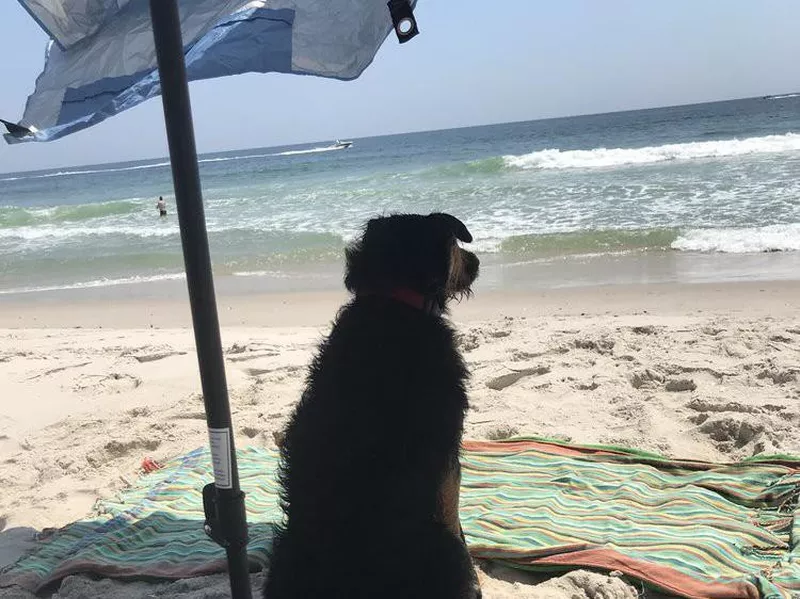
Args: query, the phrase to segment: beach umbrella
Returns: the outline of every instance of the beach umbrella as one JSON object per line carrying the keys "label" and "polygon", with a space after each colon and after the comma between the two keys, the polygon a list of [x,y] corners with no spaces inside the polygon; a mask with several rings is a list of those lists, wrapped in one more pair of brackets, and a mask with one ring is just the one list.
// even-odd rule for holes
{"label": "beach umbrella", "polygon": [[383,40],[394,30],[401,44],[418,34],[413,12],[417,0],[271,0],[18,0],[50,37],[44,67],[20,121],[0,120],[7,127],[6,142],[52,141],[96,124],[159,94],[162,100],[190,302],[215,480],[203,489],[207,533],[226,550],[233,598],[250,599],[244,495],[240,490],[224,364],[187,82],[248,72],[281,72],[349,80],[357,78],[372,61]]}

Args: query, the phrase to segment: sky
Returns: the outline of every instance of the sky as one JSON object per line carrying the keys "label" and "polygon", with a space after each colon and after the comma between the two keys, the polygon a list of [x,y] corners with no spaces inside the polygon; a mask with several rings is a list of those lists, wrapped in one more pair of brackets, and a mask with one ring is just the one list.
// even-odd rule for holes
{"label": "sky", "polygon": [[[800,91],[800,34],[800,2],[792,0],[505,0],[479,2],[475,0],[419,0],[416,12],[421,35],[401,47],[393,36],[386,41],[372,66],[356,81],[344,82],[277,74],[251,74],[190,84],[199,152],[208,152],[368,136],[747,97]],[[152,100],[99,125],[54,142],[9,146],[0,141],[0,173],[167,156],[160,101]],[[0,117],[17,122],[43,63],[46,36],[15,1],[0,1]]]}

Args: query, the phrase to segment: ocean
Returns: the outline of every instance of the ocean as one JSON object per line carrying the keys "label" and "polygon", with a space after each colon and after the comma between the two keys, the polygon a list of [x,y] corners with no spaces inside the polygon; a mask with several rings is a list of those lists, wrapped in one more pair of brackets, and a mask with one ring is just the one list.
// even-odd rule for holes
{"label": "ocean", "polygon": [[[781,96],[357,139],[350,149],[330,150],[328,142],[290,147],[252,149],[202,155],[201,169],[211,249],[218,286],[233,291],[339,288],[343,248],[369,217],[396,212],[448,211],[468,223],[484,265],[482,286],[502,288],[537,288],[624,283],[685,282],[797,278],[800,263],[800,93]],[[13,297],[71,289],[125,288],[126,294],[149,283],[181,279],[183,262],[167,158],[34,172],[0,173],[0,294]],[[167,198],[169,217],[160,219],[154,204],[160,194]]]}

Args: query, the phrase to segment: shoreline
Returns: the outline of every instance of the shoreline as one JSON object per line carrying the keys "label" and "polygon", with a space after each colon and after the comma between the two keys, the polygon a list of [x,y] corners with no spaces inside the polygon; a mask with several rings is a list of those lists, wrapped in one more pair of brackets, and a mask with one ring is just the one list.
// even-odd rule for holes
{"label": "shoreline", "polygon": [[[477,290],[473,298],[451,306],[451,319],[456,322],[471,322],[507,316],[586,315],[591,316],[610,315],[614,313],[677,315],[706,311],[730,315],[746,313],[754,315],[790,315],[800,303],[800,281],[776,280],[709,283],[674,283],[613,285],[537,290]],[[184,281],[177,281],[168,297],[95,298],[91,293],[59,294],[46,298],[6,299],[0,303],[0,329],[78,328],[129,329],[181,329],[191,327],[188,298]],[[257,327],[316,327],[329,325],[339,307],[350,298],[345,290],[232,294],[216,293],[220,321],[222,328]]]}
{"label": "shoreline", "polygon": [[[543,293],[578,288],[602,288],[614,286],[719,284],[747,282],[800,281],[800,252],[722,253],[686,252],[674,250],[632,250],[617,252],[558,255],[524,255],[478,252],[481,262],[481,273],[475,288],[476,293],[529,292]],[[135,274],[128,276],[87,279],[70,283],[42,282],[24,284],[0,279],[0,308],[10,305],[81,303],[95,301],[115,302],[136,299],[155,302],[186,298],[186,276],[181,272],[154,272],[149,275]],[[215,272],[215,285],[218,297],[259,296],[343,292],[343,259],[332,261],[282,267],[275,270],[232,274]]]}

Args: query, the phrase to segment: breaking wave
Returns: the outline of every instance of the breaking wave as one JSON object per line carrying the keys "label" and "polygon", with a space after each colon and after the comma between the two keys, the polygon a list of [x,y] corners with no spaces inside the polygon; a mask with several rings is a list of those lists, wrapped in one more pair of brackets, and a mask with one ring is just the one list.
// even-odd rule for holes
{"label": "breaking wave", "polygon": [[788,133],[784,135],[774,135],[741,139],[684,143],[638,148],[597,148],[589,150],[572,150],[546,149],[518,156],[510,155],[503,157],[506,167],[516,169],[573,169],[604,168],[631,165],[650,164],[669,161],[732,157],[749,155],[800,151],[800,134]]}
{"label": "breaking wave", "polygon": [[785,251],[800,251],[800,223],[770,225],[761,227],[743,228],[698,229],[688,231],[679,236],[672,245],[674,249],[684,251],[713,252],[742,254],[749,253]]}

